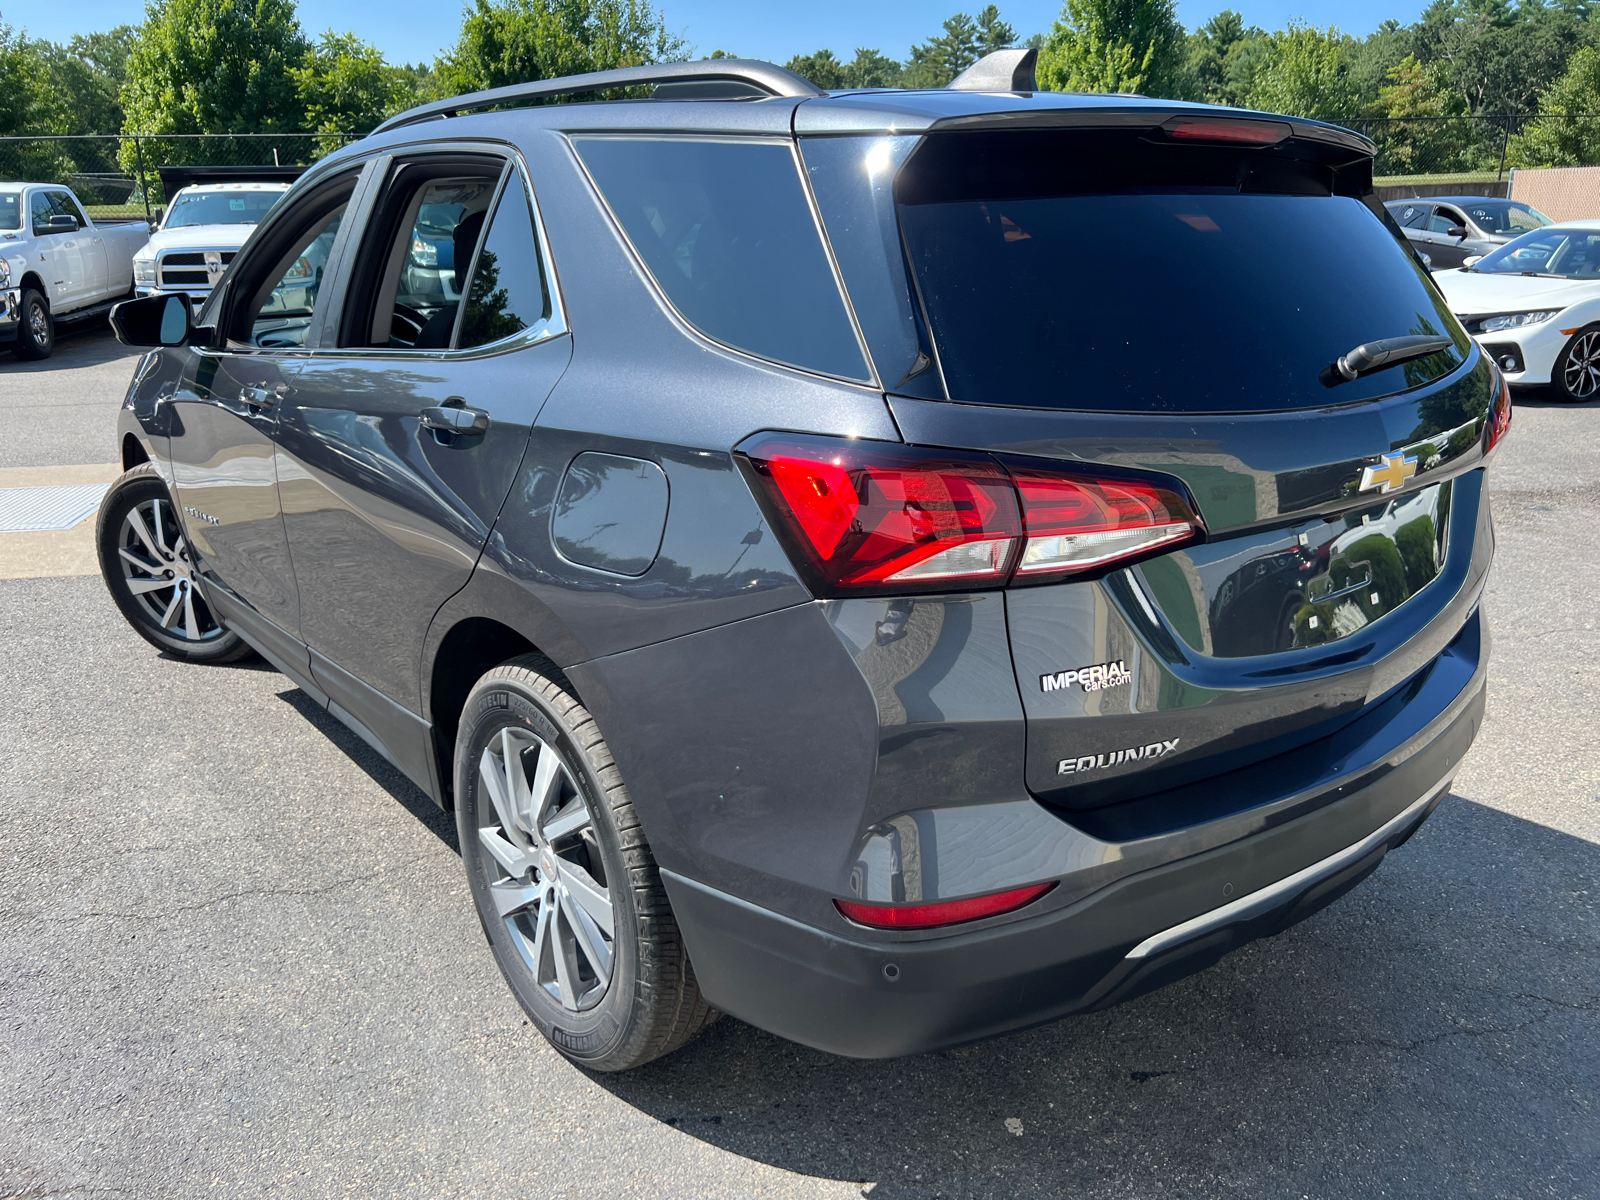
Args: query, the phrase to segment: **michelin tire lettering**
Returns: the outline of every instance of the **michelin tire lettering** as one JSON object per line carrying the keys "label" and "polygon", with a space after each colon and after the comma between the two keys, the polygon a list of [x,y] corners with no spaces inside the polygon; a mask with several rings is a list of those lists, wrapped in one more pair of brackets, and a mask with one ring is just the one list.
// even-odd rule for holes
{"label": "michelin tire lettering", "polygon": [[1176,752],[1180,739],[1176,738],[1111,752],[1063,759],[1058,762],[1057,774],[1078,774],[1127,762],[1157,758]]}

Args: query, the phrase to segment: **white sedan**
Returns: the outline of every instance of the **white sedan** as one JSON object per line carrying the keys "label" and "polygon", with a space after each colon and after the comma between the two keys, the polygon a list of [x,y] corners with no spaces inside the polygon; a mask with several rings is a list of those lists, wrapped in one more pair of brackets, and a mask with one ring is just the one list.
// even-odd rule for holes
{"label": "white sedan", "polygon": [[1463,267],[1436,271],[1433,277],[1455,314],[1514,385],[1550,385],[1557,396],[1574,402],[1600,398],[1600,220],[1559,223],[1521,236],[1479,259],[1468,259]]}

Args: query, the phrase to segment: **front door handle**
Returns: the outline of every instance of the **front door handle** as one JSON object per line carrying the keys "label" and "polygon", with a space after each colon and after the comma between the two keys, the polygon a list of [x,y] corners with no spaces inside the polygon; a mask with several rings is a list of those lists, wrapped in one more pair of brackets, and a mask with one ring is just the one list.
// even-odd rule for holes
{"label": "front door handle", "polygon": [[426,408],[420,413],[421,426],[439,433],[469,435],[482,434],[488,429],[490,418],[486,411],[464,406],[437,406]]}
{"label": "front door handle", "polygon": [[241,386],[239,400],[249,407],[266,410],[271,408],[288,395],[289,389],[287,383],[279,383],[276,387],[269,389],[265,384]]}

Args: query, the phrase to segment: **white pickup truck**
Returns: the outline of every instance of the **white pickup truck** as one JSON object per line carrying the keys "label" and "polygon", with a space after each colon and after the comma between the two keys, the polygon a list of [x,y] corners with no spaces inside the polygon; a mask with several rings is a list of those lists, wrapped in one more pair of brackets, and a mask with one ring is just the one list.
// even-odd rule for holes
{"label": "white pickup truck", "polygon": [[95,225],[69,188],[58,185],[0,182],[0,350],[9,347],[18,358],[45,359],[54,349],[55,325],[87,318],[108,310],[113,302],[134,296],[133,257],[151,236],[143,221],[124,225]]}

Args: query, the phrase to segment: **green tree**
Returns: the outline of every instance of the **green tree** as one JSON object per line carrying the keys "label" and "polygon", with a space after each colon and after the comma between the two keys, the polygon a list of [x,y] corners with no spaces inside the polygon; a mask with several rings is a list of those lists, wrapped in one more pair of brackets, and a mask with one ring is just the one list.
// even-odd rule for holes
{"label": "green tree", "polygon": [[901,63],[881,53],[876,48],[857,48],[854,59],[844,67],[845,86],[849,88],[886,88],[898,86],[903,69]]}
{"label": "green tree", "polygon": [[1510,139],[1507,151],[1508,163],[1524,167],[1573,166],[1600,164],[1600,115],[1600,75],[1600,49],[1584,47],[1571,56],[1565,73],[1545,90],[1538,99],[1538,111],[1542,119],[1534,121]]}
{"label": "green tree", "polygon": [[352,34],[327,31],[293,72],[305,116],[304,127],[318,134],[317,154],[327,154],[355,137],[365,135],[388,116],[412,104],[416,93],[409,72],[388,66],[379,50]]}
{"label": "green tree", "polygon": [[297,20],[293,0],[150,0],[146,20],[127,62],[127,78],[122,94],[127,133],[249,133],[301,131],[304,116],[294,72],[305,59],[309,47]]}
{"label": "green tree", "polygon": [[901,86],[912,88],[943,88],[959,74],[986,54],[1013,45],[1016,40],[1015,28],[1000,19],[999,7],[991,4],[982,9],[976,19],[965,13],[958,13],[943,22],[943,33],[923,43],[914,44],[900,80]]}
{"label": "green tree", "polygon": [[1565,5],[1528,0],[1513,5],[1509,0],[1435,0],[1412,30],[1412,50],[1424,65],[1443,63],[1452,87],[1460,93],[1469,111],[1489,113],[1532,113],[1542,92],[1565,71],[1568,59],[1591,34],[1587,20]]}
{"label": "green tree", "polygon": [[1369,114],[1386,119],[1367,128],[1379,149],[1377,173],[1384,175],[1435,173],[1471,166],[1461,160],[1464,140],[1456,122],[1440,119],[1463,114],[1466,105],[1450,86],[1442,63],[1425,66],[1409,54],[1392,68]]}
{"label": "green tree", "polygon": [[1245,27],[1242,15],[1233,10],[1224,10],[1186,38],[1181,76],[1174,93],[1186,98],[1211,103],[1237,106],[1243,103],[1253,81],[1254,71],[1268,42],[1268,35],[1257,26]]}
{"label": "green tree", "polygon": [[1245,101],[1250,107],[1297,116],[1333,120],[1347,119],[1358,110],[1358,93],[1348,69],[1350,39],[1331,26],[1325,30],[1292,20],[1286,30],[1272,34],[1264,65],[1256,75]]}
{"label": "green tree", "polygon": [[1043,44],[1039,57],[1038,76],[1041,89],[1071,92],[1130,92],[1170,97],[1182,87],[1184,36],[1177,19],[1173,0],[1066,0],[1066,5]]}
{"label": "green tree", "polygon": [[645,0],[473,0],[454,48],[438,60],[436,71],[442,93],[447,95],[580,73],[686,59],[684,40],[668,31],[663,18]]}
{"label": "green tree", "polygon": [[136,27],[124,25],[105,32],[74,36],[68,44],[35,43],[45,64],[47,87],[55,117],[51,123],[52,131],[71,134],[101,134],[121,131],[124,115],[119,95],[126,79],[127,61],[137,37]]}
{"label": "green tree", "polygon": [[786,65],[787,69],[800,75],[824,91],[842,89],[849,86],[846,82],[846,69],[831,49],[821,49],[811,54],[794,56]]}
{"label": "green tree", "polygon": [[[48,66],[41,44],[15,32],[10,26],[0,22],[0,136],[25,136],[51,132],[58,113],[48,87]],[[71,167],[59,144],[52,142],[0,142],[0,178],[51,180],[61,178]]]}

